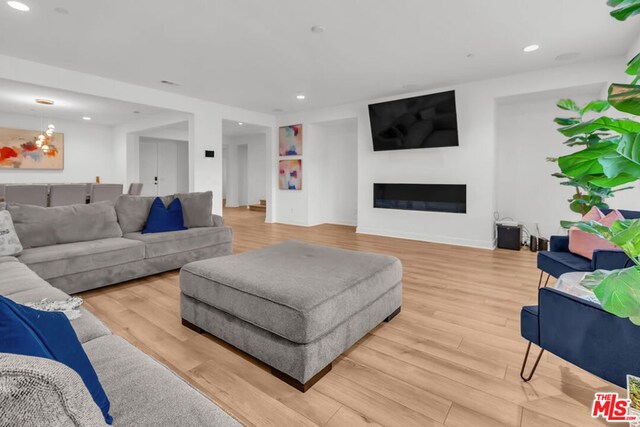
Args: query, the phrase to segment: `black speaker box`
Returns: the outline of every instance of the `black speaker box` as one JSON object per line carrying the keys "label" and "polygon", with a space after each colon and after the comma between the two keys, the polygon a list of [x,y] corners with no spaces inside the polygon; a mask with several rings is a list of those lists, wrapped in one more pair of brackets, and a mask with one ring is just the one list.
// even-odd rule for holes
{"label": "black speaker box", "polygon": [[497,227],[497,244],[498,248],[516,250],[520,250],[522,242],[522,228],[520,225],[516,226],[509,226],[498,224]]}

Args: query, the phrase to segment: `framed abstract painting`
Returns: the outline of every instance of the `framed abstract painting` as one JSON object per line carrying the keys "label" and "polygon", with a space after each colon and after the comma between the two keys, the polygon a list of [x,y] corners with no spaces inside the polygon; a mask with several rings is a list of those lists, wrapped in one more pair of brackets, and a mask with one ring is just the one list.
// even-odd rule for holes
{"label": "framed abstract painting", "polygon": [[291,156],[302,155],[302,124],[295,124],[297,125],[284,126],[279,128],[279,156]]}
{"label": "framed abstract painting", "polygon": [[302,190],[302,160],[279,160],[279,188],[282,190]]}
{"label": "framed abstract painting", "polygon": [[54,133],[50,136],[46,136],[42,143],[38,144],[38,137],[43,133],[38,131],[4,128],[0,128],[0,169],[46,170],[64,170],[64,134],[60,133]]}

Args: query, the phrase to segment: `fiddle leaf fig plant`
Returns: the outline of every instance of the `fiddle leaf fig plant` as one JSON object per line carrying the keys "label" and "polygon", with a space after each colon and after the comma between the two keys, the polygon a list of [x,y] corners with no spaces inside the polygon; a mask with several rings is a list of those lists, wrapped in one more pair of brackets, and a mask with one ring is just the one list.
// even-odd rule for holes
{"label": "fiddle leaf fig plant", "polygon": [[[586,113],[601,113],[612,107],[618,111],[636,116],[640,115],[640,53],[627,64],[626,73],[634,77],[630,84],[612,84],[609,88],[607,101],[592,101],[581,108],[571,100],[558,101],[558,107],[573,113],[572,117],[555,119],[560,126],[559,130],[568,140],[564,143],[569,146],[582,146],[580,151],[552,160],[557,162],[562,172],[554,175],[566,179],[563,184],[576,187],[576,194],[571,201],[571,209],[584,214],[591,206],[606,207],[605,198],[612,196],[614,192],[626,189],[617,187],[640,180],[640,123],[632,118],[621,118],[599,117],[587,120],[583,118]],[[606,240],[618,246],[628,257],[630,266],[612,271],[599,270],[585,275],[581,282],[582,286],[592,290],[605,311],[629,320],[640,327],[640,219],[615,221],[610,228],[594,221],[573,223],[563,221],[562,225],[567,228],[572,226]],[[609,14],[617,19],[623,21],[640,13],[640,0],[608,0],[607,4],[615,9]]]}

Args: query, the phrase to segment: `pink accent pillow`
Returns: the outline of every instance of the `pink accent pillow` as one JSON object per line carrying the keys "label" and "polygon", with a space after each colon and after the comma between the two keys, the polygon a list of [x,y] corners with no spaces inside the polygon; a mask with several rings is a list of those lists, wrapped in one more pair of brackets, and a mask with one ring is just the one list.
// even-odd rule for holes
{"label": "pink accent pillow", "polygon": [[[592,260],[593,255],[593,251],[598,249],[605,250],[619,250],[619,247],[599,237],[582,231],[574,227],[569,230],[569,252],[585,257]],[[600,210],[595,207],[581,219],[585,221],[595,220],[593,219],[599,211],[601,218],[594,219],[599,223],[610,227],[615,220],[625,219],[620,212],[616,210],[611,211],[608,215],[604,216]],[[598,212],[593,212],[596,208]]]}
{"label": "pink accent pillow", "polygon": [[595,206],[593,206],[588,213],[587,213],[582,217],[581,221],[597,221],[601,219],[605,216],[599,208]]}

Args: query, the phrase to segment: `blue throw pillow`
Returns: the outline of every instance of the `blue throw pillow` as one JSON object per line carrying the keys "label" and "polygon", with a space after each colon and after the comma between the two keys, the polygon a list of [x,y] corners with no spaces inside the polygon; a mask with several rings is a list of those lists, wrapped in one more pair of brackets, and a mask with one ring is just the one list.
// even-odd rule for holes
{"label": "blue throw pillow", "polygon": [[162,201],[159,197],[156,197],[153,202],[144,228],[141,234],[150,233],[154,233],[176,231],[185,230],[188,228],[184,226],[184,222],[182,206],[180,200],[177,198],[172,201],[166,209]]}
{"label": "blue throw pillow", "polygon": [[18,304],[0,295],[0,352],[45,358],[55,360],[68,366],[79,374],[94,400],[103,413],[106,424],[112,424],[112,418],[109,414],[110,403],[100,383],[96,373],[67,317],[61,312],[47,312],[33,309]]}

